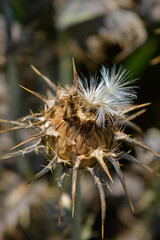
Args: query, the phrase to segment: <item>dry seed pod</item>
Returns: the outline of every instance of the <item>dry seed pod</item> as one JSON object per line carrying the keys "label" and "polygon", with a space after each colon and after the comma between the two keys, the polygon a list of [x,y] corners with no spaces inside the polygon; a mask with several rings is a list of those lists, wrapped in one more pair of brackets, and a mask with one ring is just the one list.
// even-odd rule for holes
{"label": "dry seed pod", "polygon": [[12,124],[10,128],[0,132],[4,132],[19,129],[31,128],[35,130],[36,134],[22,142],[13,148],[14,149],[27,143],[37,139],[37,143],[31,144],[30,146],[14,152],[1,156],[0,159],[5,159],[34,151],[42,150],[50,161],[48,165],[39,172],[31,181],[39,178],[51,170],[61,163],[63,171],[59,179],[59,202],[58,209],[59,215],[58,219],[60,224],[60,215],[62,188],[67,171],[71,170],[73,174],[72,181],[72,215],[74,215],[74,209],[77,175],[78,170],[87,170],[93,177],[98,188],[100,194],[102,214],[102,240],[104,237],[104,224],[106,208],[105,199],[105,195],[102,181],[99,176],[98,170],[103,169],[110,180],[113,181],[106,163],[111,163],[117,174],[122,184],[128,198],[132,210],[134,210],[123,175],[119,165],[118,159],[123,158],[136,163],[140,165],[151,172],[152,170],[139,162],[139,160],[129,154],[119,150],[120,143],[124,142],[129,145],[138,146],[160,156],[142,143],[132,138],[124,133],[121,126],[129,125],[139,131],[138,127],[129,121],[136,117],[145,110],[142,110],[127,117],[127,113],[137,109],[148,105],[149,104],[135,105],[131,105],[134,98],[136,98],[136,94],[133,87],[127,85],[134,81],[128,81],[128,73],[121,66],[117,72],[115,65],[111,71],[103,66],[101,70],[101,77],[90,76],[90,79],[80,79],[77,73],[73,61],[74,81],[73,88],[68,89],[55,86],[48,78],[42,75],[39,71],[32,67],[46,82],[53,91],[56,92],[56,97],[48,98],[40,94],[23,87],[26,90],[33,94],[44,102],[44,110],[36,114],[32,114],[16,121],[12,121],[0,120]]}

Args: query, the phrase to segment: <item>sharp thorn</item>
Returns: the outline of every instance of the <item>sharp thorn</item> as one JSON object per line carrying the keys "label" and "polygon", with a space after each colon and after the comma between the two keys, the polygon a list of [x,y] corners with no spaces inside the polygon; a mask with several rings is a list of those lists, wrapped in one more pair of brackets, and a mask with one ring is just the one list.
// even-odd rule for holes
{"label": "sharp thorn", "polygon": [[44,96],[39,93],[36,92],[24,87],[24,86],[19,85],[20,87],[29,92],[37,97],[45,103],[47,104],[48,98]]}
{"label": "sharp thorn", "polygon": [[123,115],[124,114],[137,109],[150,105],[151,103],[150,102],[148,103],[138,105],[134,105],[123,111]]}
{"label": "sharp thorn", "polygon": [[74,84],[75,88],[77,88],[78,82],[78,76],[75,65],[74,58],[72,58],[73,71],[74,77]]}
{"label": "sharp thorn", "polygon": [[102,240],[104,239],[104,223],[105,219],[106,207],[105,195],[102,183],[101,184],[100,178],[98,172],[99,171],[96,171],[92,168],[85,168],[89,171],[93,178],[96,184],[99,191],[101,203],[101,208],[102,224]]}
{"label": "sharp thorn", "polygon": [[62,192],[64,181],[68,171],[63,165],[62,168],[62,172],[60,178],[59,177],[58,188],[59,192],[58,197],[58,224],[60,227],[61,217],[61,202]]}
{"label": "sharp thorn", "polygon": [[37,180],[43,176],[54,167],[56,166],[56,157],[55,157],[49,162],[50,163],[46,166],[39,172],[30,180],[25,184],[27,185],[36,180]]}
{"label": "sharp thorn", "polygon": [[73,168],[72,184],[72,218],[74,217],[75,203],[76,188],[77,181],[77,177],[78,169],[80,165],[81,162],[77,157]]}
{"label": "sharp thorn", "polygon": [[115,138],[118,142],[120,140],[126,143],[131,144],[131,145],[140,147],[154,154],[159,157],[160,157],[160,155],[147,146],[143,143],[137,140],[131,138],[122,132],[118,132],[115,134]]}
{"label": "sharp thorn", "polygon": [[33,70],[34,71],[41,77],[42,77],[49,86],[50,88],[51,86],[52,90],[57,91],[57,86],[52,82],[51,81],[51,80],[38,71],[32,64],[31,67]]}
{"label": "sharp thorn", "polygon": [[99,158],[97,158],[98,161],[101,166],[106,173],[107,175],[110,179],[113,184],[113,180],[110,174],[107,166],[102,157]]}
{"label": "sharp thorn", "polygon": [[107,158],[113,166],[121,182],[126,194],[131,207],[132,211],[135,212],[131,199],[129,195],[128,189],[125,181],[124,176],[119,166],[117,161],[113,158],[109,157],[107,157]]}
{"label": "sharp thorn", "polygon": [[41,134],[37,134],[30,137],[24,140],[24,141],[17,145],[11,148],[12,151],[14,149],[29,142],[42,137],[44,136],[44,133],[39,133]]}
{"label": "sharp thorn", "polygon": [[127,117],[126,119],[130,121],[136,118],[145,112],[146,112],[146,109],[145,108]]}

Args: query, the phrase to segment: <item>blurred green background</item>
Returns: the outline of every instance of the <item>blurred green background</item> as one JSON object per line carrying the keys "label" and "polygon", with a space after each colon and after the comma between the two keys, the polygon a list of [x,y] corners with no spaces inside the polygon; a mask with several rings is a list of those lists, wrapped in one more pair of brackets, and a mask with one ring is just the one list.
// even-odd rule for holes
{"label": "blurred green background", "polygon": [[[35,91],[45,94],[47,90],[46,86],[33,71],[30,66],[31,64],[54,82],[63,85],[67,84],[71,85],[73,77],[71,57],[75,58],[78,74],[88,75],[88,71],[93,72],[98,71],[102,65],[110,67],[114,64],[121,65],[130,70],[132,77],[137,79],[136,83],[138,87],[136,104],[150,102],[152,103],[144,114],[134,120],[144,131],[143,141],[160,154],[160,24],[160,0],[40,0],[0,0],[0,119],[16,119],[29,113],[29,108],[36,112],[40,109],[41,103],[33,96],[21,89],[19,84]],[[0,240],[25,240],[42,239],[51,240],[74,239],[73,228],[73,222],[71,215],[70,177],[66,180],[62,202],[62,224],[58,228],[57,195],[57,186],[58,170],[25,188],[23,186],[45,163],[43,156],[31,155],[3,161],[0,164]],[[114,177],[113,192],[106,192],[107,209],[105,227],[105,239],[128,240],[160,240],[160,180],[156,177],[134,165],[122,162],[127,184],[136,210],[135,215],[131,212],[125,195],[116,176]],[[87,174],[81,173],[82,217],[81,240],[87,239],[92,240],[101,239],[101,222],[99,197],[94,183]],[[19,131],[0,135],[0,154],[8,152],[10,148],[28,136],[25,131]],[[134,154],[142,161],[146,163],[158,172],[160,168],[159,159],[151,154],[136,149]],[[8,127],[4,124],[0,123],[0,130]]]}

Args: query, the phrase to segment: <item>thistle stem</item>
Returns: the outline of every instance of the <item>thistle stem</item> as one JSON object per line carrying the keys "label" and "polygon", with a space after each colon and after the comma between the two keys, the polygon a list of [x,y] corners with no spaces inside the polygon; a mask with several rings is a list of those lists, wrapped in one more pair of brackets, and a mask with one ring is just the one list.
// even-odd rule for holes
{"label": "thistle stem", "polygon": [[72,232],[72,240],[81,240],[81,224],[82,212],[81,199],[80,182],[80,176],[78,172],[77,178],[76,193],[75,209],[74,218],[73,216]]}

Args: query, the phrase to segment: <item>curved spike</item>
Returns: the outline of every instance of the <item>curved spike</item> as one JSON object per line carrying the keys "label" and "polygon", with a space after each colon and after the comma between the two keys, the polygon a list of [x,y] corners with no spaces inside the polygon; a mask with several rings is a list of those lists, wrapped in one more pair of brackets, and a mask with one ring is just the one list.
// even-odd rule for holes
{"label": "curved spike", "polygon": [[113,184],[113,180],[110,174],[107,166],[103,159],[103,154],[102,150],[98,149],[98,150],[93,151],[93,153],[95,156],[97,160],[103,169],[106,173],[107,175],[110,179]]}
{"label": "curved spike", "polygon": [[31,114],[24,117],[18,119],[18,121],[25,122],[27,120],[34,120],[39,118],[40,117],[44,116],[44,115],[43,111],[39,113],[33,113],[30,109],[31,113]]}
{"label": "curved spike", "polygon": [[44,133],[40,133],[35,135],[34,135],[24,140],[24,141],[17,145],[11,148],[12,151],[14,149],[29,142],[42,137],[46,135]]}
{"label": "curved spike", "polygon": [[145,112],[146,112],[146,109],[145,108],[141,110],[133,114],[132,114],[126,118],[126,119],[130,121],[136,118]]}
{"label": "curved spike", "polygon": [[13,121],[1,119],[0,118],[0,122],[7,123],[15,125],[16,126],[13,126],[7,129],[1,130],[0,129],[0,133],[3,133],[15,130],[23,129],[27,128],[31,128],[37,125],[39,123],[35,123],[31,124],[31,122],[29,125],[25,123],[19,121],[22,121],[22,119],[20,119],[17,121]]}
{"label": "curved spike", "polygon": [[77,90],[82,93],[83,92],[82,88],[82,84],[81,86],[82,83],[79,81],[79,78],[75,67],[74,58],[72,58],[73,69],[74,79],[74,86],[75,90]]}
{"label": "curved spike", "polygon": [[119,122],[118,120],[116,124],[119,125],[124,125],[133,129],[140,133],[142,135],[144,135],[144,132],[143,131],[139,126],[132,122],[128,120],[120,120]]}
{"label": "curved spike", "polygon": [[146,170],[152,173],[154,173],[159,177],[160,177],[159,173],[155,173],[155,171],[151,168],[146,165],[141,163],[140,161],[139,163],[139,160],[133,156],[127,153],[123,152],[124,153],[121,153],[118,155],[119,157],[129,161],[132,162],[136,163],[137,164]]}
{"label": "curved spike", "polygon": [[80,165],[81,162],[80,159],[76,158],[76,160],[73,168],[72,183],[72,219],[74,215],[75,203],[76,188],[77,181],[77,177],[78,169]]}
{"label": "curved spike", "polygon": [[140,108],[150,105],[151,103],[150,102],[148,103],[137,105],[130,106],[127,110],[126,108],[124,111],[121,112],[124,114],[137,109]]}
{"label": "curved spike", "polygon": [[37,145],[41,142],[39,140],[38,143],[36,143],[31,146],[25,148],[21,150],[16,151],[11,153],[2,155],[0,156],[0,160],[8,159],[14,157],[22,155],[22,156],[26,154],[28,154],[34,151],[38,152],[37,151],[38,149],[43,148],[45,147],[43,145],[39,145],[39,146]]}
{"label": "curved spike", "polygon": [[72,58],[73,71],[74,77],[74,87],[77,88],[78,84],[78,76],[75,65],[74,58]]}
{"label": "curved spike", "polygon": [[109,191],[112,192],[112,191],[107,181],[105,181],[105,183]]}
{"label": "curved spike", "polygon": [[51,81],[51,80],[38,71],[32,64],[31,67],[33,70],[34,71],[41,77],[43,78],[50,88],[52,88],[52,90],[57,91],[57,86],[52,82]]}
{"label": "curved spike", "polygon": [[[0,156],[0,160],[3,160],[18,156],[22,155],[24,154],[20,151],[16,151],[8,154],[4,154]],[[33,147],[29,152],[26,153],[28,153],[34,151]]]}
{"label": "curved spike", "polygon": [[107,157],[107,158],[113,166],[121,182],[126,194],[132,210],[133,212],[135,211],[130,197],[129,194],[127,186],[125,181],[124,176],[118,164],[118,161],[113,158],[109,157]]}
{"label": "curved spike", "polygon": [[26,124],[18,121],[13,121],[4,119],[0,119],[0,122],[5,123],[9,123],[10,124],[17,125],[3,130],[0,130],[0,133],[10,132],[11,131],[21,129],[26,127]]}
{"label": "curved spike", "polygon": [[58,188],[59,192],[58,197],[58,225],[60,226],[61,211],[61,200],[63,187],[64,181],[68,171],[69,170],[62,165],[62,172],[58,182]]}
{"label": "curved spike", "polygon": [[25,126],[25,124],[18,121],[7,120],[5,119],[0,119],[0,122],[12,124],[20,126]]}
{"label": "curved spike", "polygon": [[33,123],[31,123],[27,125],[28,124],[24,124],[20,125],[21,124],[18,125],[17,123],[17,126],[14,126],[7,129],[1,130],[0,129],[0,133],[4,133],[16,130],[25,129],[29,128],[33,128],[34,130],[39,129],[40,130],[39,124],[41,123],[41,125],[44,121],[43,122],[41,121],[37,122],[32,124]]}
{"label": "curved spike", "polygon": [[98,172],[97,172],[92,168],[87,168],[87,169],[90,173],[94,179],[96,184],[99,191],[101,203],[101,209],[102,225],[102,239],[104,239],[104,224],[106,211],[106,207],[105,194],[102,183],[101,184],[100,178],[98,174]]}
{"label": "curved spike", "polygon": [[29,92],[37,97],[45,103],[47,104],[47,102],[48,98],[39,93],[38,93],[27,88],[23,86],[19,85],[20,87]]}
{"label": "curved spike", "polygon": [[4,133],[16,130],[23,129],[26,127],[24,126],[15,126],[7,129],[1,130],[0,129],[0,133]]}
{"label": "curved spike", "polygon": [[52,171],[53,168],[56,167],[56,162],[57,156],[55,156],[49,163],[46,167],[45,165],[44,168],[39,172],[30,180],[28,181],[26,185],[27,185],[36,180],[37,180],[43,176],[49,171]]}
{"label": "curved spike", "polygon": [[116,132],[115,137],[115,138],[118,142],[120,140],[126,143],[131,144],[131,145],[140,147],[154,154],[159,157],[160,157],[160,155],[147,146],[143,143],[137,140],[131,138],[122,132]]}

